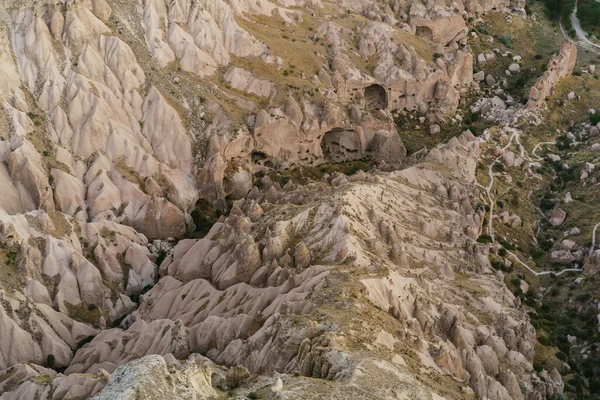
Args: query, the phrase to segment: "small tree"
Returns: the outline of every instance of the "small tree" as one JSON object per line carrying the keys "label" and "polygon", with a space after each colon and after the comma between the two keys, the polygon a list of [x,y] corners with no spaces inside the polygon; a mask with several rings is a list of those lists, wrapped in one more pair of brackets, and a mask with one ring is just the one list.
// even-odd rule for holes
{"label": "small tree", "polygon": [[47,359],[47,367],[51,369],[55,369],[56,363],[55,356],[52,354],[48,354]]}

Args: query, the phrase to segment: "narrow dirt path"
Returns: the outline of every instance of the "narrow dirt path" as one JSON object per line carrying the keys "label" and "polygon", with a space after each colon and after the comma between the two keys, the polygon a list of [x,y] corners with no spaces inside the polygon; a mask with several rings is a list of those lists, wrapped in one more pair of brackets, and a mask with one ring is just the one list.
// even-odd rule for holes
{"label": "narrow dirt path", "polygon": [[582,272],[583,269],[574,268],[570,268],[564,269],[560,271],[544,271],[538,272],[534,270],[521,260],[516,254],[512,252],[507,250],[507,253],[520,264],[536,276],[541,276],[553,274],[554,275],[559,276],[567,272]]}
{"label": "narrow dirt path", "polygon": [[592,241],[592,245],[590,249],[589,255],[592,256],[594,252],[595,248],[596,240],[596,234],[597,230],[600,225],[600,222],[599,222],[597,223],[596,223],[593,229]]}
{"label": "narrow dirt path", "polygon": [[[492,194],[492,190],[494,183],[494,177],[493,166],[502,157],[498,155],[492,162],[488,168],[488,173],[490,181],[488,186],[478,185],[484,189],[488,198],[490,207],[488,225],[488,233],[493,243],[497,243],[495,238],[493,226],[493,213],[495,202]],[[582,272],[584,268],[567,268],[560,271],[553,271],[549,270],[545,271],[536,271],[529,266],[524,262],[514,253],[507,250],[507,253],[522,266],[536,276],[552,275],[559,276],[568,272]],[[520,142],[520,133],[517,129],[511,128],[507,128],[507,131],[512,132],[509,141],[502,149],[502,153],[508,149],[514,140],[517,144],[520,150],[520,154],[523,159],[531,162],[532,160],[526,153],[524,148]],[[549,144],[555,144],[555,142],[543,142],[537,144],[531,153],[539,160],[543,159],[534,152],[542,145]],[[592,248],[590,251],[590,255],[592,254],[595,244],[596,231],[600,224],[600,222],[594,226],[593,235]]]}
{"label": "narrow dirt path", "polygon": [[537,155],[537,150],[541,147],[539,146],[550,145],[555,145],[556,143],[556,141],[551,141],[547,142],[541,142],[535,145],[535,146],[532,151],[532,154],[534,158],[538,161],[542,160],[543,158]]}
{"label": "narrow dirt path", "polygon": [[[490,202],[490,208],[488,226],[488,234],[492,239],[493,243],[495,240],[493,225],[493,211],[495,203],[491,192],[494,182],[494,178],[493,167],[496,162],[500,160],[501,156],[497,156],[490,165],[488,169],[488,173],[490,180],[489,186],[484,187],[488,198]],[[511,145],[514,139],[519,147],[520,149],[520,156],[524,159],[530,161],[529,157],[525,154],[525,150],[520,141],[520,134],[518,130],[513,128],[507,128],[507,131],[511,132],[511,135],[509,141],[502,149],[502,153],[508,149]]]}

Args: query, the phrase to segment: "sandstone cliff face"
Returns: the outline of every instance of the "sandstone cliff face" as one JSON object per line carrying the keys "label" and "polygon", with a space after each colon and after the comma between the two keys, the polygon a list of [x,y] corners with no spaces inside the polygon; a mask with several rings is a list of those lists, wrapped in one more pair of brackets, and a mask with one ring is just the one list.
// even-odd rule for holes
{"label": "sandstone cliff face", "polygon": [[[274,391],[293,398],[352,398],[367,390],[377,399],[404,394],[410,398],[457,398],[520,399],[560,391],[562,380],[555,374],[541,381],[531,367],[535,333],[516,299],[489,266],[486,246],[476,243],[483,219],[475,179],[479,141],[468,133],[431,152],[420,165],[390,173],[333,174],[307,186],[281,185],[266,177],[255,187],[252,173],[293,166],[371,157],[388,165],[401,165],[406,153],[391,114],[399,110],[415,111],[435,120],[457,110],[459,91],[472,83],[472,59],[466,40],[464,17],[496,9],[523,12],[519,2],[471,2],[446,4],[366,2],[290,1],[59,1],[10,1],[0,12],[0,309],[0,330],[12,338],[10,344],[0,340],[0,397],[4,399],[133,398],[153,384],[162,398],[207,398],[214,395],[211,379],[242,364],[252,374],[283,374]],[[191,214],[199,197],[221,207],[227,194],[241,197],[203,239],[181,239],[171,251],[162,239],[178,238],[195,229]],[[246,375],[241,367],[228,371],[243,380]],[[43,366],[64,369],[63,375]],[[133,387],[118,382],[137,381]]]}

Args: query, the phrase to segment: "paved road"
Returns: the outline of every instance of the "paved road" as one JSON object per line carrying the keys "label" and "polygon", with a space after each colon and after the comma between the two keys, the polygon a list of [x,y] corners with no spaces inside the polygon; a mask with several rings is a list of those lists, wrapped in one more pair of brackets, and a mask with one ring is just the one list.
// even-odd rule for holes
{"label": "paved road", "polygon": [[586,45],[600,50],[600,45],[594,43],[587,38],[586,32],[582,29],[579,21],[577,17],[577,3],[570,18],[573,26],[579,39]]}

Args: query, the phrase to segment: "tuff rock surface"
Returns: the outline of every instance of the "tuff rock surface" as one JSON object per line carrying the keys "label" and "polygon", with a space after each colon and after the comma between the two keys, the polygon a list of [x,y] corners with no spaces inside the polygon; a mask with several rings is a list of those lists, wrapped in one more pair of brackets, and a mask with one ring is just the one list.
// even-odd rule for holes
{"label": "tuff rock surface", "polygon": [[[459,92],[473,83],[473,57],[468,46],[465,18],[494,10],[524,15],[522,1],[411,2],[299,0],[276,1],[146,0],[7,0],[0,7],[0,330],[9,340],[0,340],[0,399],[60,399],[211,398],[241,382],[256,390],[267,387],[270,398],[432,398],[543,399],[563,390],[558,372],[538,374],[532,370],[535,332],[516,298],[489,264],[487,246],[477,242],[484,222],[475,175],[480,141],[468,132],[431,151],[419,164],[390,172],[333,173],[306,185],[269,179],[269,170],[371,158],[390,171],[406,165],[406,152],[391,113],[405,110],[428,116],[432,134],[440,133],[438,122],[458,108]],[[238,198],[203,238],[190,238],[196,227],[192,215],[199,200],[225,212],[230,198]],[[507,110],[502,100],[490,99],[482,107]],[[517,216],[505,215],[504,223],[518,227]]]}

